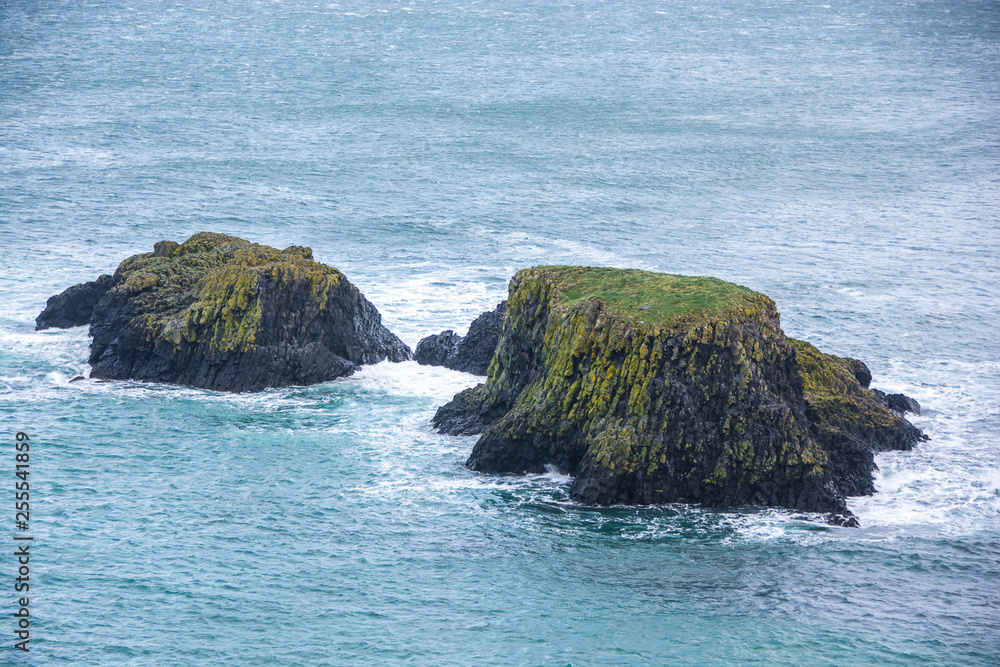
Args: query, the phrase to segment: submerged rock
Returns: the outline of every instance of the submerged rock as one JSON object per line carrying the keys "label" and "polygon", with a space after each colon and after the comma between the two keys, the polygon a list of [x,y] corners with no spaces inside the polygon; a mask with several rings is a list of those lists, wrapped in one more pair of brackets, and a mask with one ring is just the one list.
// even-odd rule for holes
{"label": "submerged rock", "polygon": [[483,313],[473,321],[466,336],[462,337],[449,330],[422,339],[418,344],[414,353],[414,358],[419,364],[442,366],[455,370],[485,376],[498,344],[506,312],[506,301],[499,303],[494,310]]}
{"label": "submerged rock", "polygon": [[279,250],[222,234],[198,233],[181,244],[165,241],[156,244],[154,252],[132,256],[121,263],[103,294],[93,307],[90,318],[92,378],[127,379],[174,383],[224,391],[255,391],[270,387],[313,384],[352,373],[357,365],[409,359],[410,349],[383,326],[378,311],[339,270],[314,261],[310,248],[295,246]]}
{"label": "submerged rock", "polygon": [[923,437],[917,429],[884,407],[862,383],[867,366],[826,354],[783,335],[774,303],[766,296],[721,280],[613,269],[552,266],[522,270],[511,280],[506,319],[486,383],[462,392],[437,412],[432,423],[445,434],[482,433],[466,464],[473,470],[498,473],[542,473],[548,465],[575,476],[569,494],[578,501],[595,504],[688,502],[717,506],[766,505],[827,512],[847,518],[844,495],[870,491],[874,450],[907,449]]}

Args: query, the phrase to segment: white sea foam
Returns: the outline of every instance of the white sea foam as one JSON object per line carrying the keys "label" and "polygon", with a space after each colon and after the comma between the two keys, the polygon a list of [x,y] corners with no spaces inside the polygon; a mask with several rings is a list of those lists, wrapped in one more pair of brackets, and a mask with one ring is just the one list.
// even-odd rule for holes
{"label": "white sea foam", "polygon": [[505,250],[505,254],[518,262],[518,268],[539,264],[574,264],[603,266],[608,265],[620,265],[622,259],[620,254],[608,250],[606,246],[583,243],[574,239],[545,236],[524,231],[484,230],[485,234],[495,237],[497,241]]}
{"label": "white sea foam", "polygon": [[35,331],[23,325],[0,327],[0,344],[5,350],[6,355],[23,363],[25,367],[34,367],[47,372],[54,370],[72,377],[86,373],[89,353],[89,340],[86,327],[58,330]]}
{"label": "white sea foam", "polygon": [[506,276],[487,282],[473,273],[471,278],[467,272],[451,271],[422,272],[388,280],[372,279],[363,276],[356,282],[366,295],[381,311],[383,324],[413,348],[422,337],[449,329],[464,335],[473,320],[485,311],[491,310],[507,296]]}
{"label": "white sea foam", "polygon": [[[906,393],[919,401],[924,409],[922,415],[908,415],[909,419],[930,437],[929,441],[917,444],[911,452],[888,452],[877,455],[876,495],[851,499],[849,504],[865,525],[925,528],[932,526],[951,534],[1000,529],[1000,499],[997,470],[998,438],[988,425],[997,423],[998,407],[988,398],[996,393],[994,386],[997,368],[996,362],[968,363],[946,360],[926,361],[916,370],[899,360],[891,360],[888,377],[878,385],[886,391]],[[898,379],[904,373],[922,375],[926,384],[915,385]]]}
{"label": "white sea foam", "polygon": [[477,385],[485,380],[483,377],[451,370],[443,367],[421,365],[414,361],[397,363],[385,361],[377,364],[362,367],[352,378],[362,389],[402,397],[417,397],[447,400],[460,391]]}

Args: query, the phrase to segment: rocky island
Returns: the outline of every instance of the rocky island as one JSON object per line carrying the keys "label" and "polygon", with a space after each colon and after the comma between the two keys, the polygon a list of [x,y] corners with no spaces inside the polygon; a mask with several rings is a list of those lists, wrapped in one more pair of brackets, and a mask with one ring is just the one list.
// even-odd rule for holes
{"label": "rocky island", "polygon": [[481,434],[466,464],[472,470],[495,473],[541,473],[550,465],[575,477],[569,494],[577,501],[593,504],[697,503],[718,507],[761,505],[831,513],[835,522],[854,524],[844,496],[873,493],[874,453],[890,449],[907,450],[926,437],[900,415],[904,409],[919,409],[914,400],[868,389],[871,373],[861,361],[824,354],[810,344],[785,337],[774,302],[763,294],[717,279],[604,268],[545,266],[519,271],[511,281],[505,316],[485,383],[462,392],[436,413],[432,424],[445,434]]}
{"label": "rocky island", "polygon": [[45,310],[36,318],[36,329],[90,325],[92,378],[125,379],[172,383],[232,392],[258,391],[268,387],[314,384],[347,375],[363,364],[410,359],[410,349],[382,325],[379,312],[339,270],[314,261],[310,248],[295,246],[280,250],[227,235],[202,232],[181,243],[160,241],[152,252],[132,256],[122,262],[113,275],[71,287],[48,300]]}

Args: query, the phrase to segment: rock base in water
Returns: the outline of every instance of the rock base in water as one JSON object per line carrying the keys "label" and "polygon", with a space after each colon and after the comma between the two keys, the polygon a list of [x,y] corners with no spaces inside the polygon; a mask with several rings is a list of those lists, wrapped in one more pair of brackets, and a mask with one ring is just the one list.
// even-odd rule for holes
{"label": "rock base in water", "polygon": [[105,274],[100,276],[97,280],[73,286],[47,300],[46,306],[36,319],[36,330],[42,330],[52,328],[68,328],[86,325],[90,323],[94,308],[100,300],[115,283],[114,277]]}
{"label": "rock base in water", "polygon": [[467,335],[462,337],[449,330],[422,339],[418,344],[413,357],[419,364],[441,366],[478,375],[486,375],[491,361],[498,344],[506,312],[506,301],[503,301],[492,311],[485,312],[472,322]]}

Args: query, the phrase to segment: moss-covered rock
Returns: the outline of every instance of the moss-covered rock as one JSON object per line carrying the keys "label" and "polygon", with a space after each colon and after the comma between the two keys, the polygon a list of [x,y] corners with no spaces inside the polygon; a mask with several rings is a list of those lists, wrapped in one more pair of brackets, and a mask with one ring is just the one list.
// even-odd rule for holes
{"label": "moss-covered rock", "polygon": [[92,377],[167,382],[227,391],[255,391],[268,387],[321,382],[351,373],[357,365],[386,360],[401,361],[410,357],[409,349],[383,326],[378,312],[339,270],[314,261],[310,248],[295,246],[280,250],[221,234],[202,232],[181,243],[163,241],[156,244],[154,251],[124,259],[113,276],[113,283],[94,306],[90,320]]}
{"label": "moss-covered rock", "polygon": [[[826,354],[807,342],[787,339],[796,354],[802,379],[811,436],[828,454],[832,482],[841,495],[869,495],[875,492],[872,473],[876,468],[873,453],[891,450],[909,451],[915,443],[927,439],[919,430],[886,404],[885,394],[868,389],[859,379],[859,366],[864,368],[860,379],[872,379],[866,366],[858,360]],[[907,396],[893,395],[911,401]]]}
{"label": "moss-covered rock", "polygon": [[[550,465],[575,476],[570,495],[579,501],[596,504],[690,502],[715,506],[770,505],[817,511],[846,512],[844,485],[837,480],[840,451],[828,443],[847,441],[846,432],[863,437],[884,426],[885,444],[911,442],[917,429],[898,431],[900,418],[867,398],[851,363],[826,354],[799,364],[799,345],[784,337],[774,303],[766,296],[721,280],[615,269],[553,266],[522,270],[512,279],[503,331],[484,385],[463,392],[436,414],[433,424],[448,433],[483,432],[466,465],[475,470],[502,473],[541,472]],[[854,421],[835,410],[834,397],[857,411]],[[873,462],[863,469],[870,479]],[[903,433],[894,442],[888,433]]]}

